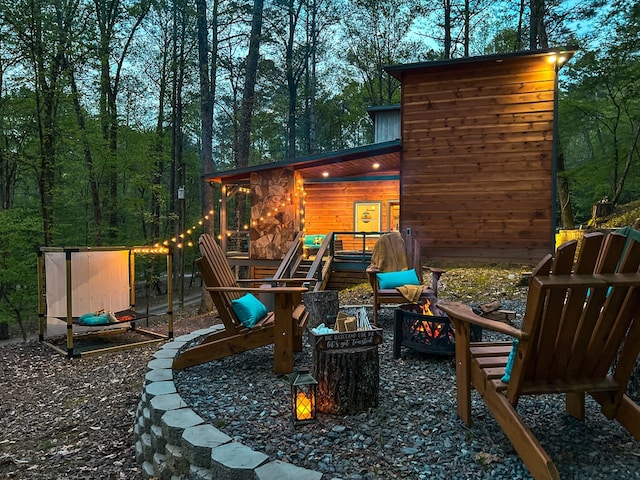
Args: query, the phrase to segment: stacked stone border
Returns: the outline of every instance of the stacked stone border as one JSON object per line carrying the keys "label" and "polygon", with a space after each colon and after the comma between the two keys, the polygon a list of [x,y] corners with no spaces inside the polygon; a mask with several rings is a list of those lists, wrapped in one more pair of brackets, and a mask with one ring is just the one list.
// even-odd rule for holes
{"label": "stacked stone border", "polygon": [[134,435],[136,460],[142,469],[143,476],[148,479],[169,480],[287,480],[320,480],[323,474],[280,461],[269,461],[269,457],[237,442],[204,420],[188,406],[177,392],[173,379],[172,362],[179,349],[190,341],[223,328],[220,324],[212,327],[187,334],[161,346],[154,354],[147,367],[142,394],[136,412]]}

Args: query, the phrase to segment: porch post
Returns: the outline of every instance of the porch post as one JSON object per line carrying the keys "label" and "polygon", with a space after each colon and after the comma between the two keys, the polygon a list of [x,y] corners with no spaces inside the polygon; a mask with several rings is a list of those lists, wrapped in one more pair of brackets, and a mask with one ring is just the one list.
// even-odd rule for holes
{"label": "porch post", "polygon": [[220,245],[222,250],[226,255],[227,249],[227,203],[228,199],[227,190],[227,185],[223,184],[221,188],[221,194],[220,217]]}

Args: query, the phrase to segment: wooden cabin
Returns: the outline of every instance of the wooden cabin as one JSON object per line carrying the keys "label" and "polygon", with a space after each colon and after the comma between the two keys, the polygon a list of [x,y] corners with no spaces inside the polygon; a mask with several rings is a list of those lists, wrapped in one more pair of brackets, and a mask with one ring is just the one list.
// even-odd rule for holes
{"label": "wooden cabin", "polygon": [[402,83],[401,118],[402,145],[401,162],[401,229],[410,229],[419,240],[425,255],[431,259],[450,259],[463,262],[535,262],[553,250],[556,221],[556,157],[557,120],[556,109],[557,71],[572,53],[552,50],[460,59],[389,67],[385,70]]}
{"label": "wooden cabin", "polygon": [[553,250],[556,212],[555,205],[556,94],[558,69],[570,54],[547,50],[386,67],[386,71],[402,82],[401,105],[369,110],[371,118],[382,119],[387,124],[376,129],[378,143],[351,149],[217,173],[206,180],[222,187],[220,234],[225,248],[228,233],[226,206],[233,195],[249,195],[252,216],[246,227],[249,239],[249,256],[254,265],[260,262],[275,262],[285,254],[299,230],[313,236],[340,231],[341,248],[347,251],[372,249],[376,236],[358,235],[353,232],[380,232],[398,230],[412,234],[420,241],[424,260],[466,263],[497,262],[534,263]]}

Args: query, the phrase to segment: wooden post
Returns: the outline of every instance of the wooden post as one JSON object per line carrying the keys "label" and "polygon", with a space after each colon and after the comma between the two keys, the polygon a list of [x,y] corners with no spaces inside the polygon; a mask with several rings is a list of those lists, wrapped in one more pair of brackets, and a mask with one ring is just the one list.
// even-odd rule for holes
{"label": "wooden post", "polygon": [[312,374],[318,382],[316,408],[320,412],[338,415],[356,414],[378,406],[379,400],[379,367],[378,344],[360,347],[335,349],[322,349],[314,348]]}
{"label": "wooden post", "polygon": [[275,314],[274,339],[274,372],[277,374],[286,374],[293,372],[293,341],[292,304],[291,295],[281,292],[276,292],[274,296]]}

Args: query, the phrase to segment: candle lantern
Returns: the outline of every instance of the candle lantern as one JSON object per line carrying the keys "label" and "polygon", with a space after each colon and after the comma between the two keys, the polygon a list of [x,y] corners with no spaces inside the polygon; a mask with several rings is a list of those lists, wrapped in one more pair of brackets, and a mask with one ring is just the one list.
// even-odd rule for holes
{"label": "candle lantern", "polygon": [[308,368],[300,368],[295,371],[292,377],[291,386],[291,393],[292,415],[294,425],[316,422],[316,390],[318,382],[311,375]]}

